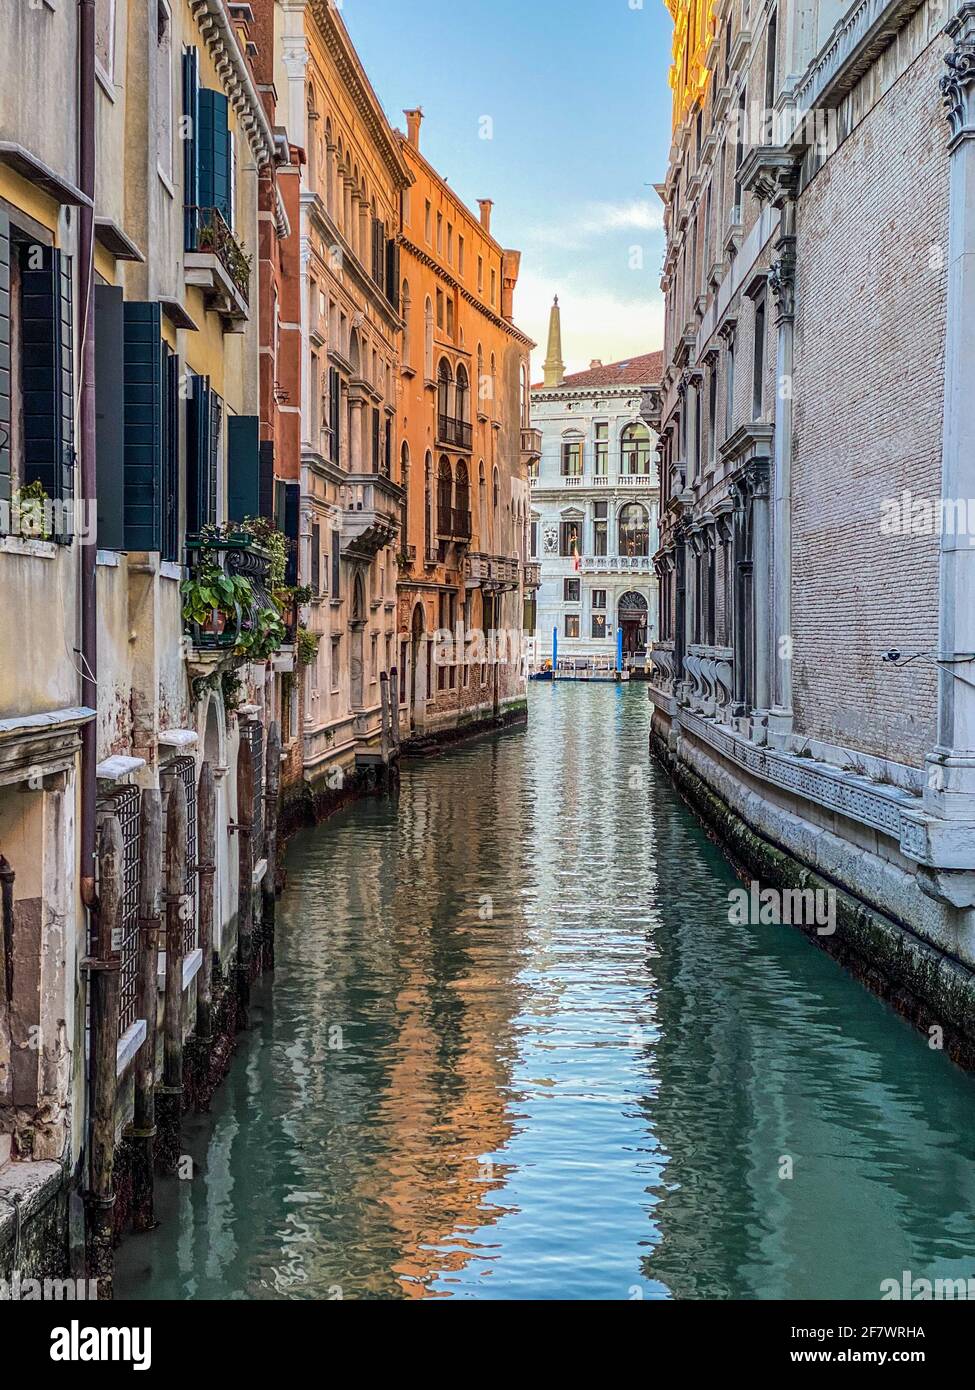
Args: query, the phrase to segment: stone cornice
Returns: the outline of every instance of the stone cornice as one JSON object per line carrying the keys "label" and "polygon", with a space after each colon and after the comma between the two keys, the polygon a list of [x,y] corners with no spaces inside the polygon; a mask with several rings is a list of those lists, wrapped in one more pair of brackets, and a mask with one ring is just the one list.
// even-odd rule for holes
{"label": "stone cornice", "polygon": [[274,136],[264,104],[257,90],[248,64],[241,50],[223,0],[191,0],[191,12],[223,84],[227,96],[237,113],[242,127],[247,135],[259,167],[273,162],[275,150]]}
{"label": "stone cornice", "polygon": [[[794,100],[798,112],[803,114],[817,110],[835,108],[882,52],[888,47],[924,0],[862,0],[842,17],[817,55],[795,85]],[[795,132],[797,141],[802,135],[802,121]]]}
{"label": "stone cornice", "polygon": [[408,188],[414,180],[403,158],[394,131],[387,121],[382,107],[362,66],[339,14],[331,0],[309,0],[309,9],[326,52],[335,65],[342,80],[398,188]]}
{"label": "stone cornice", "polygon": [[486,306],[478,297],[468,290],[433,257],[401,233],[397,239],[399,245],[407,251],[411,257],[434,272],[441,281],[459,294],[464,301],[473,307],[495,326],[508,334],[530,350],[536,346],[535,342],[509,321]]}

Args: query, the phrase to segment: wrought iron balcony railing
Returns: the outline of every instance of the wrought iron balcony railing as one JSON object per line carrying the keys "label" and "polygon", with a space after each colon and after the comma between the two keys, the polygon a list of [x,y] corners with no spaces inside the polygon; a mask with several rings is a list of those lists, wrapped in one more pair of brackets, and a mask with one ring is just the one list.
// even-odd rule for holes
{"label": "wrought iron balcony railing", "polygon": [[469,450],[472,446],[472,425],[468,422],[448,415],[438,414],[437,435],[438,443]]}
{"label": "wrought iron balcony railing", "polygon": [[251,259],[245,252],[219,210],[213,207],[186,206],[185,211],[185,250],[189,252],[215,254],[245,303],[249,302],[249,292],[251,269]]}
{"label": "wrought iron balcony railing", "polygon": [[203,578],[207,567],[215,566],[230,578],[238,576],[249,579],[253,598],[252,606],[232,615],[215,606],[206,622],[187,621],[186,630],[195,650],[215,652],[233,650],[240,643],[242,633],[256,614],[274,607],[270,591],[271,555],[249,536],[231,536],[220,539],[196,535],[186,537],[187,562],[192,578]]}

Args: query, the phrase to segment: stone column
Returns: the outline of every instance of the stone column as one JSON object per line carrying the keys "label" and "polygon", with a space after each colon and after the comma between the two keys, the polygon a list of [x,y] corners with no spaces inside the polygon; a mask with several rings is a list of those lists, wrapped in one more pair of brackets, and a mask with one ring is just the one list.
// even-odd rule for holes
{"label": "stone column", "polygon": [[357,392],[350,392],[349,396],[350,412],[350,434],[349,471],[353,473],[359,473],[367,471],[363,465],[362,450],[362,420],[365,397]]}
{"label": "stone column", "polygon": [[762,744],[765,740],[770,699],[770,671],[769,648],[771,611],[770,588],[770,555],[769,480],[768,463],[756,462],[752,467],[752,593],[754,637],[754,703],[752,723],[752,738]]}
{"label": "stone column", "polygon": [[[950,129],[948,265],[943,434],[942,495],[943,499],[975,498],[975,391],[970,380],[975,353],[975,51],[975,2],[962,4],[944,29],[954,46],[945,57],[948,71],[940,83]],[[975,651],[975,550],[968,535],[944,528],[941,535],[939,645],[940,662],[937,745],[928,756],[925,807],[934,814],[962,818],[975,817],[975,688],[971,685],[975,664],[970,659]]]}
{"label": "stone column", "polygon": [[795,302],[795,202],[790,196],[781,203],[780,234],[777,243],[778,257],[771,267],[769,282],[775,300],[777,329],[776,374],[777,388],[774,423],[773,466],[773,609],[772,613],[773,667],[772,702],[768,723],[770,743],[781,747],[792,730],[792,671],[793,637],[792,631],[791,482],[793,443],[793,361]]}

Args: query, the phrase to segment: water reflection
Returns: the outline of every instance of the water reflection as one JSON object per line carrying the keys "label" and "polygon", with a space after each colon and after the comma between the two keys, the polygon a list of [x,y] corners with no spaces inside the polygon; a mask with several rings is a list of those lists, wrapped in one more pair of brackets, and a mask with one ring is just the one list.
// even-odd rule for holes
{"label": "water reflection", "polygon": [[277,976],[258,990],[252,1025],[212,1114],[187,1125],[198,1177],[163,1188],[158,1232],[126,1242],[117,1259],[122,1297],[877,1297],[882,1277],[973,1275],[971,1084],[813,947],[786,928],[728,925],[729,868],[646,758],[646,692],[605,686],[534,691],[531,727],[405,769],[400,806],[368,801],[293,843],[280,919]]}

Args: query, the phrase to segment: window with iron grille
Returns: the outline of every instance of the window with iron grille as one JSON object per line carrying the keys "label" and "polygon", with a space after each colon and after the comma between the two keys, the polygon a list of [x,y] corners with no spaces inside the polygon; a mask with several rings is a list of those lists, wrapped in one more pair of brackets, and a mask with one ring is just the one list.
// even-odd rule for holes
{"label": "window with iron grille", "polygon": [[[191,756],[184,756],[173,760],[162,769],[162,777],[178,777],[183,785],[186,801],[187,827],[186,860],[184,886],[184,893],[189,898],[191,906],[184,923],[183,942],[184,956],[197,947],[197,773],[195,759]],[[165,827],[163,841],[165,846]]]}
{"label": "window with iron grille", "polygon": [[264,784],[264,734],[262,722],[255,719],[245,726],[244,731],[250,742],[251,749],[254,785],[254,804],[253,843],[255,860],[262,858],[264,843],[263,792]]}
{"label": "window with iron grille", "polygon": [[118,789],[101,800],[99,805],[100,819],[115,815],[120,827],[123,847],[122,888],[117,927],[117,947],[120,958],[119,1006],[118,1031],[120,1037],[136,1020],[138,978],[140,859],[140,824],[141,796],[138,787],[128,786]]}

